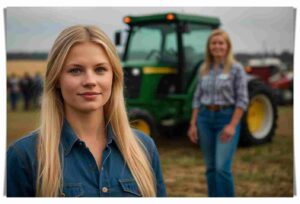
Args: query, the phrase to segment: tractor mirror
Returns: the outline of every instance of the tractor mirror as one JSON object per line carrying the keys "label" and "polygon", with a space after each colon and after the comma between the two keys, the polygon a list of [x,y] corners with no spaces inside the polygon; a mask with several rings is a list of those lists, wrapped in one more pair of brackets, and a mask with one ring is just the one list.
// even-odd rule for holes
{"label": "tractor mirror", "polygon": [[122,32],[118,31],[116,32],[115,33],[115,45],[117,46],[121,45],[121,33]]}

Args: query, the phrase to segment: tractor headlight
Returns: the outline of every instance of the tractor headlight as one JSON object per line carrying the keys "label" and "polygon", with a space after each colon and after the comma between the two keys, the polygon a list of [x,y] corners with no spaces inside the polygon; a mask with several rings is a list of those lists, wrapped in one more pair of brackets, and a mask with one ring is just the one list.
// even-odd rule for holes
{"label": "tractor headlight", "polygon": [[135,76],[141,75],[140,74],[140,69],[136,68],[133,68],[132,71],[132,75]]}

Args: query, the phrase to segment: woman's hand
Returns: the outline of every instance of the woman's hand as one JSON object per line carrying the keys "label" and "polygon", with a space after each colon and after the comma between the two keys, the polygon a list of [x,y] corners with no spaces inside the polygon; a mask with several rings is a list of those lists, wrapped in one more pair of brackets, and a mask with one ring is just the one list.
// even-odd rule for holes
{"label": "woman's hand", "polygon": [[222,143],[229,142],[230,142],[235,133],[235,131],[236,127],[234,125],[230,124],[226,125],[223,129],[221,133],[221,135],[220,139]]}
{"label": "woman's hand", "polygon": [[195,144],[197,144],[198,139],[197,130],[197,126],[195,124],[191,124],[188,131],[188,136],[191,142]]}

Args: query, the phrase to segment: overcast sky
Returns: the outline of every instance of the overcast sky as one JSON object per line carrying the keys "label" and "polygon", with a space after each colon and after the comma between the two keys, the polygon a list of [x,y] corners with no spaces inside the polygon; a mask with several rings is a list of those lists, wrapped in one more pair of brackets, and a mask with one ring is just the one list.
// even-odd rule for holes
{"label": "overcast sky", "polygon": [[296,9],[289,7],[245,7],[241,8],[235,7],[220,7],[216,8],[201,7],[193,8],[185,7],[181,8],[141,7],[111,7],[85,8],[52,7],[18,8],[10,7],[5,10],[6,42],[6,47],[8,52],[23,51],[28,52],[37,51],[48,52],[55,39],[60,31],[69,26],[76,24],[93,24],[98,26],[108,34],[113,39],[114,31],[126,29],[127,26],[122,22],[123,17],[127,15],[140,15],[167,12],[177,12],[190,14],[214,16],[220,18],[223,28],[230,34],[235,52],[245,52],[249,53],[260,52],[274,52],[279,53],[286,50],[292,52],[294,51],[295,15]]}

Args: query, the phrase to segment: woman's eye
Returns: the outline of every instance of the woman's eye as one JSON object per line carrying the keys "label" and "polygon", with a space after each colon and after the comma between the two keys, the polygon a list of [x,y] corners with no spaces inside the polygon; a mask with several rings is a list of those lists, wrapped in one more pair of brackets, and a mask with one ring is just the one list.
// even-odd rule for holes
{"label": "woman's eye", "polygon": [[81,69],[79,68],[73,68],[69,70],[69,73],[75,74],[79,74],[81,71]]}
{"label": "woman's eye", "polygon": [[100,73],[104,73],[102,72],[106,71],[106,68],[102,67],[97,67],[95,70],[95,72]]}

